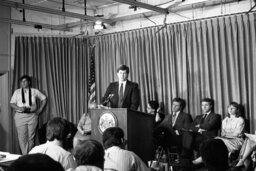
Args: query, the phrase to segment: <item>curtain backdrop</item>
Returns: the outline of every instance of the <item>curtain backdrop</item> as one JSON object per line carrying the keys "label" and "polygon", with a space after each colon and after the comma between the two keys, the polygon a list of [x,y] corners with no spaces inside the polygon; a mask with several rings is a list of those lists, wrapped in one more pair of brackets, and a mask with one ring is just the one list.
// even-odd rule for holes
{"label": "curtain backdrop", "polygon": [[[256,112],[256,67],[256,38],[255,13],[249,14],[240,14],[215,18],[168,25],[168,26],[156,34],[160,26],[111,34],[90,38],[94,45],[88,43],[87,39],[80,39],[57,37],[16,37],[15,46],[15,64],[12,93],[19,86],[18,79],[22,74],[30,74],[33,78],[33,87],[37,88],[47,95],[48,101],[46,108],[40,117],[40,124],[44,123],[51,118],[55,116],[63,117],[75,123],[79,120],[81,114],[87,110],[87,94],[88,70],[90,52],[89,48],[95,46],[95,70],[96,96],[98,105],[109,83],[116,80],[116,69],[121,64],[127,64],[130,68],[129,79],[139,83],[141,93],[141,105],[139,110],[145,111],[147,102],[155,99],[165,104],[165,114],[171,113],[171,98],[180,97],[185,99],[187,103],[185,110],[194,117],[201,112],[201,105],[200,100],[205,97],[209,97],[215,99],[215,112],[225,116],[227,112],[227,107],[231,100],[243,104],[245,116],[250,124],[250,130],[254,132],[256,120],[254,113]],[[16,136],[12,133],[14,141]]]}
{"label": "curtain backdrop", "polygon": [[171,113],[171,100],[175,97],[180,97],[185,99],[187,103],[185,110],[194,117],[201,112],[201,104],[200,100],[205,97],[213,98],[215,101],[215,112],[220,114],[224,117],[227,112],[227,107],[230,102],[235,101],[242,104],[244,108],[245,117],[250,124],[250,131],[255,130],[256,96],[256,40],[255,13],[241,14],[175,24],[169,25],[158,33],[156,33],[160,27],[154,27],[123,32],[105,35],[93,38],[96,43],[95,57],[96,61],[96,82],[97,102],[99,103],[109,83],[116,80],[116,69],[121,64],[127,64],[130,68],[130,74],[129,79],[139,83],[141,94],[141,103],[140,110],[145,111],[148,100],[157,100],[164,103],[166,113]]}
{"label": "curtain backdrop", "polygon": [[[15,60],[13,84],[12,92],[20,87],[19,82],[20,77],[25,74],[32,76],[32,87],[37,88],[47,96],[47,104],[44,112],[40,114],[39,127],[45,123],[50,119],[54,117],[62,117],[76,124],[79,120],[81,115],[85,112],[87,112],[87,97],[88,89],[87,85],[88,75],[88,56],[90,56],[88,48],[90,48],[86,39],[76,38],[52,37],[26,37],[20,36],[15,38]],[[16,130],[13,129],[12,140],[17,139]],[[17,141],[11,141],[15,147],[14,152],[17,152]]]}

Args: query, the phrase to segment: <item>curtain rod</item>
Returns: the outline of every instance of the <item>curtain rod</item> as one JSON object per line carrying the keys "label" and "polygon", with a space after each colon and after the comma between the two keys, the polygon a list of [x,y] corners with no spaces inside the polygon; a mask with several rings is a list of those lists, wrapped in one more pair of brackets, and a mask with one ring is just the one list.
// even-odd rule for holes
{"label": "curtain rod", "polygon": [[[229,14],[222,15],[209,17],[197,19],[193,19],[179,22],[171,23],[167,24],[167,26],[178,24],[186,23],[202,20],[207,20],[215,18],[219,18],[228,16],[232,16],[246,14],[256,13],[256,11],[253,11],[249,12],[245,12]],[[79,36],[75,37],[78,38],[93,38],[103,36],[109,35],[113,34],[122,33],[133,31],[144,29],[147,29],[155,27],[160,27],[164,25],[157,25],[155,26],[151,26],[140,28],[139,28],[128,30],[119,31],[115,32],[109,33],[98,35]],[[48,36],[65,37],[73,37],[76,35],[59,35],[58,33],[54,34],[49,34],[45,35],[44,33],[33,33],[35,34],[27,33],[12,33],[16,36],[43,36],[47,37]]]}
{"label": "curtain rod", "polygon": [[[235,13],[222,15],[209,17],[204,18],[194,19],[178,22],[170,23],[166,25],[168,26],[178,24],[186,23],[187,21],[187,23],[201,20],[207,20],[215,18],[219,18],[228,16],[232,16],[244,14],[256,13],[255,9],[254,11],[248,12],[247,11],[245,12]],[[114,34],[127,32],[134,31],[138,30],[151,28],[156,27],[160,27],[164,25],[154,25],[156,26],[151,26],[140,28],[139,28],[128,30],[119,31],[110,33],[103,34],[99,35],[94,35],[90,37],[94,37],[92,38],[97,37],[104,36]]]}

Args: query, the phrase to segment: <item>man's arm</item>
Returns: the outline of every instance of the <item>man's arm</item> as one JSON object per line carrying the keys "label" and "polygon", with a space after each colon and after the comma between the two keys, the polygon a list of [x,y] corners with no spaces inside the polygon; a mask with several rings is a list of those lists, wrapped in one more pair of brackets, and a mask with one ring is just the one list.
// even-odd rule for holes
{"label": "man's arm", "polygon": [[190,130],[193,132],[198,132],[198,128],[199,129],[197,125],[198,125],[201,119],[200,120],[201,116],[200,118],[201,115],[200,115],[196,116],[196,117],[192,123],[190,124],[189,129]]}
{"label": "man's arm", "polygon": [[14,103],[10,103],[10,106],[15,110],[17,110],[21,112],[24,112],[26,108],[25,107],[21,107],[17,106],[18,105]]}
{"label": "man's arm", "polygon": [[[41,104],[39,109],[37,110],[36,110],[35,114],[38,115],[40,114],[46,105],[47,102],[47,98],[45,98],[45,99],[41,101]],[[32,109],[31,110],[32,112]]]}
{"label": "man's arm", "polygon": [[184,121],[184,125],[183,128],[188,129],[189,129],[191,125],[193,122],[192,116],[189,114],[184,115],[186,116]]}
{"label": "man's arm", "polygon": [[137,82],[136,84],[135,82],[134,85],[132,92],[131,99],[131,104],[130,108],[134,110],[137,110],[140,104],[140,92],[138,86]]}
{"label": "man's arm", "polygon": [[220,115],[216,114],[213,114],[208,122],[206,122],[206,119],[202,124],[201,123],[199,127],[202,129],[209,131],[214,129],[218,129],[219,126],[220,128],[221,123],[221,119]]}
{"label": "man's arm", "polygon": [[111,95],[114,84],[112,82],[108,87],[101,101],[101,104],[105,106],[108,104],[105,103],[107,99],[109,96],[110,93]]}

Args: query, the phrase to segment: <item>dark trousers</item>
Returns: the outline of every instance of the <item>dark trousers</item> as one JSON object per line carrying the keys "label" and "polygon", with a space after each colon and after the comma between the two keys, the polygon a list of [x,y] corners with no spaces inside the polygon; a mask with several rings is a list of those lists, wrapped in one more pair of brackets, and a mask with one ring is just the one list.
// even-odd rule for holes
{"label": "dark trousers", "polygon": [[183,144],[182,135],[177,135],[173,129],[172,128],[160,127],[156,127],[153,131],[153,133],[154,143],[157,148],[157,146],[161,146],[165,149],[171,150],[173,146],[179,147],[178,148],[180,154]]}
{"label": "dark trousers", "polygon": [[182,151],[183,156],[187,158],[191,158],[191,157],[193,150],[196,150],[198,153],[200,150],[200,145],[204,142],[212,138],[213,137],[207,136],[209,135],[204,133],[202,134],[193,132],[185,131],[184,130],[183,137],[184,144],[183,147],[183,153]]}

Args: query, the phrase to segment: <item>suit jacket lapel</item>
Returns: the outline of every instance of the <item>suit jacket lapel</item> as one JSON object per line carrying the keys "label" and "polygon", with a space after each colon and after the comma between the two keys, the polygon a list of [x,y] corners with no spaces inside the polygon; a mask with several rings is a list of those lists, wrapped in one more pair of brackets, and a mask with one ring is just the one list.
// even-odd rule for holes
{"label": "suit jacket lapel", "polygon": [[116,82],[114,89],[114,91],[117,91],[113,93],[116,94],[117,94],[118,98],[119,96],[119,82]]}
{"label": "suit jacket lapel", "polygon": [[130,81],[127,80],[127,82],[125,88],[123,99],[125,99],[128,94],[129,91],[131,87]]}
{"label": "suit jacket lapel", "polygon": [[181,115],[181,110],[179,114],[178,115],[177,117],[176,115],[176,120],[174,124],[175,127],[176,123],[180,122],[179,121],[179,117],[180,118],[182,114]]}

